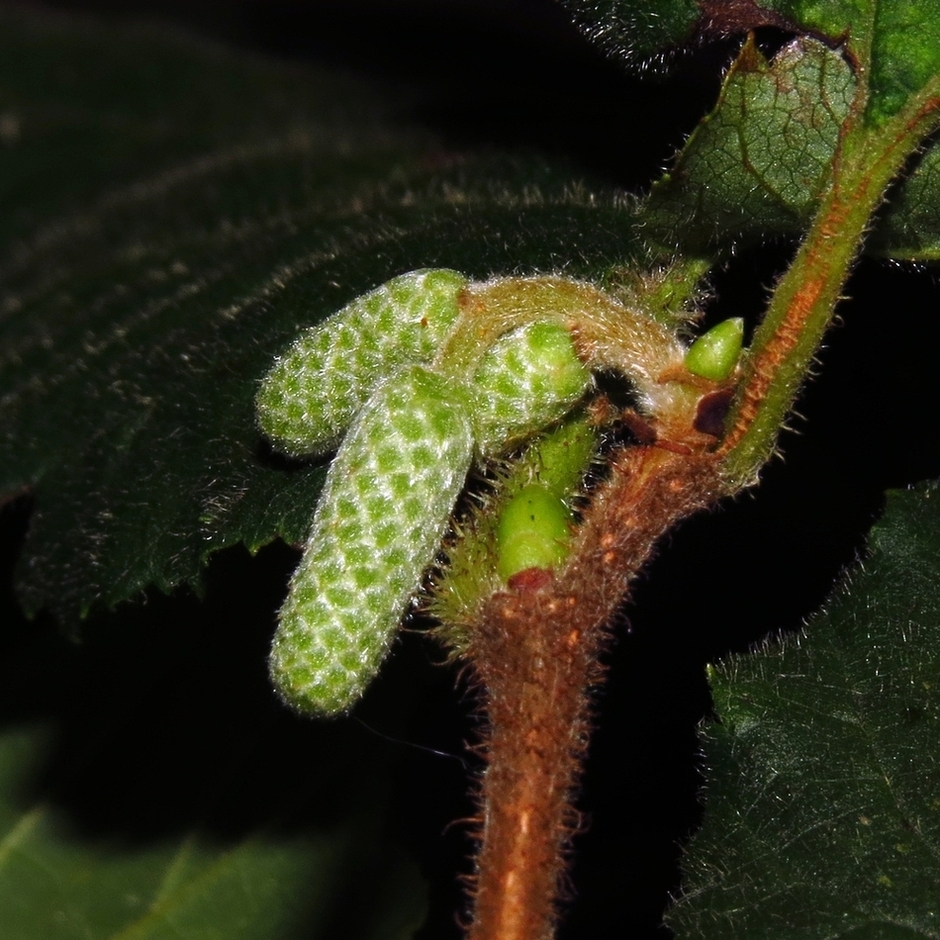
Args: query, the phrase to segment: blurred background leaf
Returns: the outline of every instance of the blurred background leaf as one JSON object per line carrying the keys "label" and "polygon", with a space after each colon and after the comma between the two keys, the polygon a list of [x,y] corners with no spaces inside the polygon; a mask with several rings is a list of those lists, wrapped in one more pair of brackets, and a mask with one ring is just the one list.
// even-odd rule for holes
{"label": "blurred background leaf", "polygon": [[[0,673],[0,933],[15,940],[125,937],[252,938],[297,940],[341,935],[369,940],[407,940],[421,926],[427,912],[427,886],[406,848],[397,819],[406,804],[395,776],[407,751],[352,721],[323,724],[298,721],[271,697],[264,661],[266,637],[256,626],[268,622],[279,583],[243,577],[248,560],[244,553],[212,569],[205,602],[156,598],[127,622],[119,616],[89,624],[81,646],[68,641],[48,625],[33,625],[14,642],[6,618]],[[404,721],[421,688],[395,696]]]}
{"label": "blurred background leaf", "polygon": [[[377,831],[364,814],[339,819],[321,835],[261,830],[226,840],[194,831],[176,838],[137,842],[126,831],[93,838],[75,828],[69,818],[43,802],[21,809],[9,795],[20,792],[24,774],[45,748],[45,736],[40,728],[8,729],[0,743],[0,824],[3,850],[0,860],[0,899],[4,937],[26,940],[40,936],[50,938],[124,937],[155,938],[301,938],[327,935],[330,928],[363,940],[408,940],[424,921],[423,882],[405,858],[376,858]],[[358,925],[338,909],[349,903],[351,893],[365,915]],[[374,807],[376,802],[363,793],[362,806]],[[143,804],[140,816],[146,820],[148,807]],[[320,759],[335,757],[326,749]]]}

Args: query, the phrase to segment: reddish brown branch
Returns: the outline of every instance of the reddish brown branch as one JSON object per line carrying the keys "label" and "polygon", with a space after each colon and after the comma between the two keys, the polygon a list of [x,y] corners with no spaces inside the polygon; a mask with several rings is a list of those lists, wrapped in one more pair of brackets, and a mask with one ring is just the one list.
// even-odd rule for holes
{"label": "reddish brown branch", "polygon": [[707,454],[683,455],[653,446],[625,449],[613,462],[610,480],[598,490],[580,530],[573,559],[559,576],[533,590],[518,590],[495,594],[486,605],[467,654],[486,697],[489,733],[483,747],[489,763],[482,783],[483,821],[474,895],[475,912],[469,940],[549,940],[554,934],[557,901],[568,842],[578,826],[572,799],[585,753],[590,722],[590,691],[603,677],[599,658],[607,641],[607,626],[625,595],[630,580],[652,553],[656,540],[678,520],[715,501],[721,493],[715,458]]}

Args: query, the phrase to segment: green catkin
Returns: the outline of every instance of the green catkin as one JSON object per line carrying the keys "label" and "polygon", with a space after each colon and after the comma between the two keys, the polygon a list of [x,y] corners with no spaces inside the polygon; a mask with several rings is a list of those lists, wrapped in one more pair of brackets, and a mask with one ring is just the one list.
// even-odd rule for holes
{"label": "green catkin", "polygon": [[256,400],[259,427],[281,451],[294,455],[321,453],[334,448],[375,387],[404,365],[430,361],[459,316],[458,297],[468,281],[462,274],[446,269],[424,269],[399,276],[355,300],[317,326],[303,332],[277,361],[262,381]]}
{"label": "green catkin", "polygon": [[[259,421],[278,447],[295,453],[313,447],[313,425],[341,434],[339,416],[359,410],[332,464],[301,563],[294,574],[269,661],[272,677],[283,698],[300,710],[325,715],[340,713],[355,703],[378,670],[409,600],[436,552],[473,457],[497,453],[562,418],[591,385],[591,375],[578,358],[567,328],[551,323],[527,324],[500,337],[483,357],[470,383],[444,369],[415,364],[401,367],[376,388],[361,407],[359,400],[376,383],[377,359],[385,370],[396,360],[433,359],[434,345],[415,346],[413,333],[396,331],[376,312],[394,305],[398,322],[419,277],[448,282],[454,309],[464,280],[451,272],[433,271],[404,276],[350,305],[328,324],[301,340],[270,372],[258,400]],[[538,502],[545,486],[532,496],[539,506],[537,531],[511,534],[507,557],[523,558],[523,567],[549,566],[562,560],[570,513],[558,497],[548,497],[561,507],[561,524],[544,535],[552,509]],[[354,364],[364,376],[353,396],[346,385],[322,374],[363,345],[367,351]],[[410,298],[413,311],[423,310],[421,341],[432,339],[428,318],[442,302],[440,293],[422,305]],[[404,342],[404,351],[376,353],[374,330]],[[311,376],[324,376],[322,386],[314,396]],[[438,324],[449,319],[439,309]]]}
{"label": "green catkin", "polygon": [[464,388],[423,366],[409,366],[379,387],[360,413],[341,446],[332,465],[301,563],[293,576],[288,597],[282,609],[270,661],[271,675],[282,696],[298,709],[323,715],[341,713],[355,702],[376,673],[411,597],[438,548],[450,513],[464,482],[472,457],[472,435]]}
{"label": "green catkin", "polygon": [[742,318],[730,318],[717,324],[693,342],[686,354],[684,363],[688,371],[698,376],[718,382],[728,379],[734,371],[742,350],[744,322]]}
{"label": "green catkin", "polygon": [[471,383],[474,429],[478,450],[483,455],[493,454],[531,435],[564,416],[589,388],[592,380],[591,374],[577,356],[569,331],[558,324],[538,322],[517,329],[499,338],[483,357]]}

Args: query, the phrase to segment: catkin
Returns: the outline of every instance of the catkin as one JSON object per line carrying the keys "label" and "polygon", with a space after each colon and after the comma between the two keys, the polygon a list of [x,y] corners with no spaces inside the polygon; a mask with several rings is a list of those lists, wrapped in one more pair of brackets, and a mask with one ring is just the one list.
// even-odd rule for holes
{"label": "catkin", "polygon": [[517,329],[501,337],[486,353],[473,378],[472,389],[474,430],[479,453],[488,455],[529,436],[562,417],[584,394],[591,384],[591,374],[577,356],[568,330],[558,324],[538,322]]}
{"label": "catkin", "polygon": [[281,452],[299,456],[325,452],[334,448],[375,388],[405,364],[430,361],[459,316],[458,297],[468,280],[461,274],[445,269],[423,269],[399,276],[356,299],[318,325],[303,332],[276,362],[262,381],[256,400],[259,426]]}
{"label": "catkin", "polygon": [[438,548],[452,508],[463,486],[472,456],[472,435],[464,389],[424,366],[409,366],[380,386],[360,413],[337,453],[315,516],[302,560],[292,579],[289,594],[282,609],[270,661],[271,676],[283,697],[298,709],[326,715],[345,711],[358,699],[379,668],[411,596]]}

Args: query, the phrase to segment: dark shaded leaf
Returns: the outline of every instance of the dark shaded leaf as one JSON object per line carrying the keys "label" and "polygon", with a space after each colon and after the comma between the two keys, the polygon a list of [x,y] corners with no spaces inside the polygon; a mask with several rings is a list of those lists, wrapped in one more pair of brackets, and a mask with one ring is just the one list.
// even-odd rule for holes
{"label": "dark shaded leaf", "polygon": [[714,669],[711,681],[719,723],[706,728],[706,821],[687,849],[685,894],[671,911],[670,921],[679,939],[698,938],[934,938],[940,936],[937,890],[940,878],[940,592],[936,574],[940,545],[940,487],[933,483],[910,492],[891,492],[885,517],[872,531],[868,558],[800,637],[787,637],[754,654],[734,657]]}
{"label": "dark shaded leaf", "polygon": [[889,199],[865,247],[869,252],[897,259],[931,261],[940,259],[940,148],[935,141],[919,159],[911,174],[889,195]]}
{"label": "dark shaded leaf", "polygon": [[634,240],[632,206],[615,192],[579,183],[562,167],[486,154],[454,154],[402,118],[403,98],[381,101],[341,77],[270,64],[150,32],[31,20],[7,11],[0,22],[0,80],[7,92],[8,142],[0,154],[0,178],[17,180],[2,193],[7,244],[0,252],[0,417],[0,493],[36,489],[37,509],[22,570],[23,597],[28,610],[48,606],[64,617],[131,597],[153,582],[164,589],[195,579],[209,552],[243,540],[253,550],[278,535],[297,542],[306,531],[322,476],[319,467],[287,463],[269,452],[254,425],[253,396],[258,379],[295,332],[398,273],[419,267],[448,265],[480,278],[496,272],[559,271],[593,277],[630,254]]}

